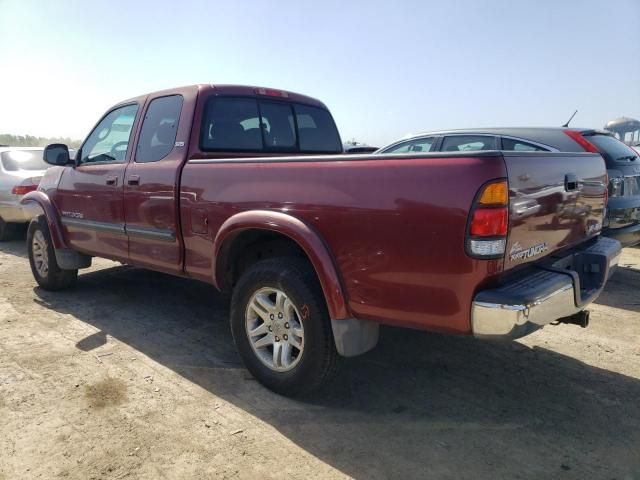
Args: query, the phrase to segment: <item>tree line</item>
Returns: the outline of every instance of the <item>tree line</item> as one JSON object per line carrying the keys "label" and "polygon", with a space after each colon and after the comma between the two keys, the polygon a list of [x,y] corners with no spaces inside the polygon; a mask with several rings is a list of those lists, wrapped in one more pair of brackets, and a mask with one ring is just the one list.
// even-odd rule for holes
{"label": "tree line", "polygon": [[42,147],[52,143],[62,143],[67,145],[71,148],[77,148],[81,145],[81,140],[76,140],[66,137],[40,137],[29,135],[0,134],[0,145],[27,147]]}

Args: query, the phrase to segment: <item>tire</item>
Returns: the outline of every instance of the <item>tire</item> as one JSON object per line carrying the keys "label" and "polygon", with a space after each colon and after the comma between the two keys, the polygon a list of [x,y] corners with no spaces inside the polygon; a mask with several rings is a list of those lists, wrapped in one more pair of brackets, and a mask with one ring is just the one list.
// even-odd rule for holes
{"label": "tire", "polygon": [[0,216],[0,241],[2,242],[11,240],[15,237],[16,229],[16,225],[11,223],[5,222]]}
{"label": "tire", "polygon": [[27,234],[27,247],[29,260],[32,272],[35,279],[39,286],[46,290],[55,291],[72,287],[76,283],[78,270],[63,270],[58,266],[48,226],[44,216],[40,216],[30,222]]}
{"label": "tire", "polygon": [[[322,292],[314,271],[306,262],[293,258],[276,258],[261,261],[253,265],[242,275],[233,292],[231,307],[231,329],[236,347],[245,366],[260,383],[277,393],[287,396],[300,396],[316,390],[328,382],[336,372],[340,358],[336,350],[329,317]],[[284,295],[285,300],[278,296],[278,292]],[[249,335],[250,330],[260,332]]]}

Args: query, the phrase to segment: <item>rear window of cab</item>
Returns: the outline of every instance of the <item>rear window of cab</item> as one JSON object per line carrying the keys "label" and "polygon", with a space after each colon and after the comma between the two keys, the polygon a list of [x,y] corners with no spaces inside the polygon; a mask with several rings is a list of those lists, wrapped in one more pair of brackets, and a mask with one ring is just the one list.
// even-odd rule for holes
{"label": "rear window of cab", "polygon": [[203,114],[200,136],[200,148],[204,151],[286,152],[291,153],[342,153],[342,147],[339,135],[333,119],[328,111],[322,108],[303,104],[246,97],[213,97],[207,100]]}

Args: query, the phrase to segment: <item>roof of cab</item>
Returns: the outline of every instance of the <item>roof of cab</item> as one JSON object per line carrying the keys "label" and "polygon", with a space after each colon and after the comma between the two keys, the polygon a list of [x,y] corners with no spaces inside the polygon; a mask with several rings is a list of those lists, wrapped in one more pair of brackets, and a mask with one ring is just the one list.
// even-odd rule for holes
{"label": "roof of cab", "polygon": [[175,94],[190,89],[197,89],[199,93],[226,96],[243,96],[262,97],[272,99],[288,100],[309,105],[320,107],[326,109],[326,105],[319,100],[308,96],[293,92],[274,88],[243,85],[219,84],[196,84],[151,92],[133,97],[118,103],[118,105],[142,101],[146,96],[159,96]]}

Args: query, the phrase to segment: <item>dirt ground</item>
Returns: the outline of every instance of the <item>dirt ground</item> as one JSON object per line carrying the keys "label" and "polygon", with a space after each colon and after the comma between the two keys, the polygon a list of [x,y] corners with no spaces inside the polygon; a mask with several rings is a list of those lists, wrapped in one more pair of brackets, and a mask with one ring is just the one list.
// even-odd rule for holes
{"label": "dirt ground", "polygon": [[340,376],[326,391],[302,402],[276,396],[256,383],[239,363],[228,329],[226,300],[206,285],[100,260],[80,276],[77,289],[53,294],[36,288],[30,272],[23,240],[0,244],[0,479],[57,478],[89,479],[108,478],[353,478],[524,479],[640,479],[640,249],[625,249],[619,270],[592,311],[591,327],[550,326],[518,342],[494,344],[471,339],[384,328],[379,346],[370,353],[346,362]]}

